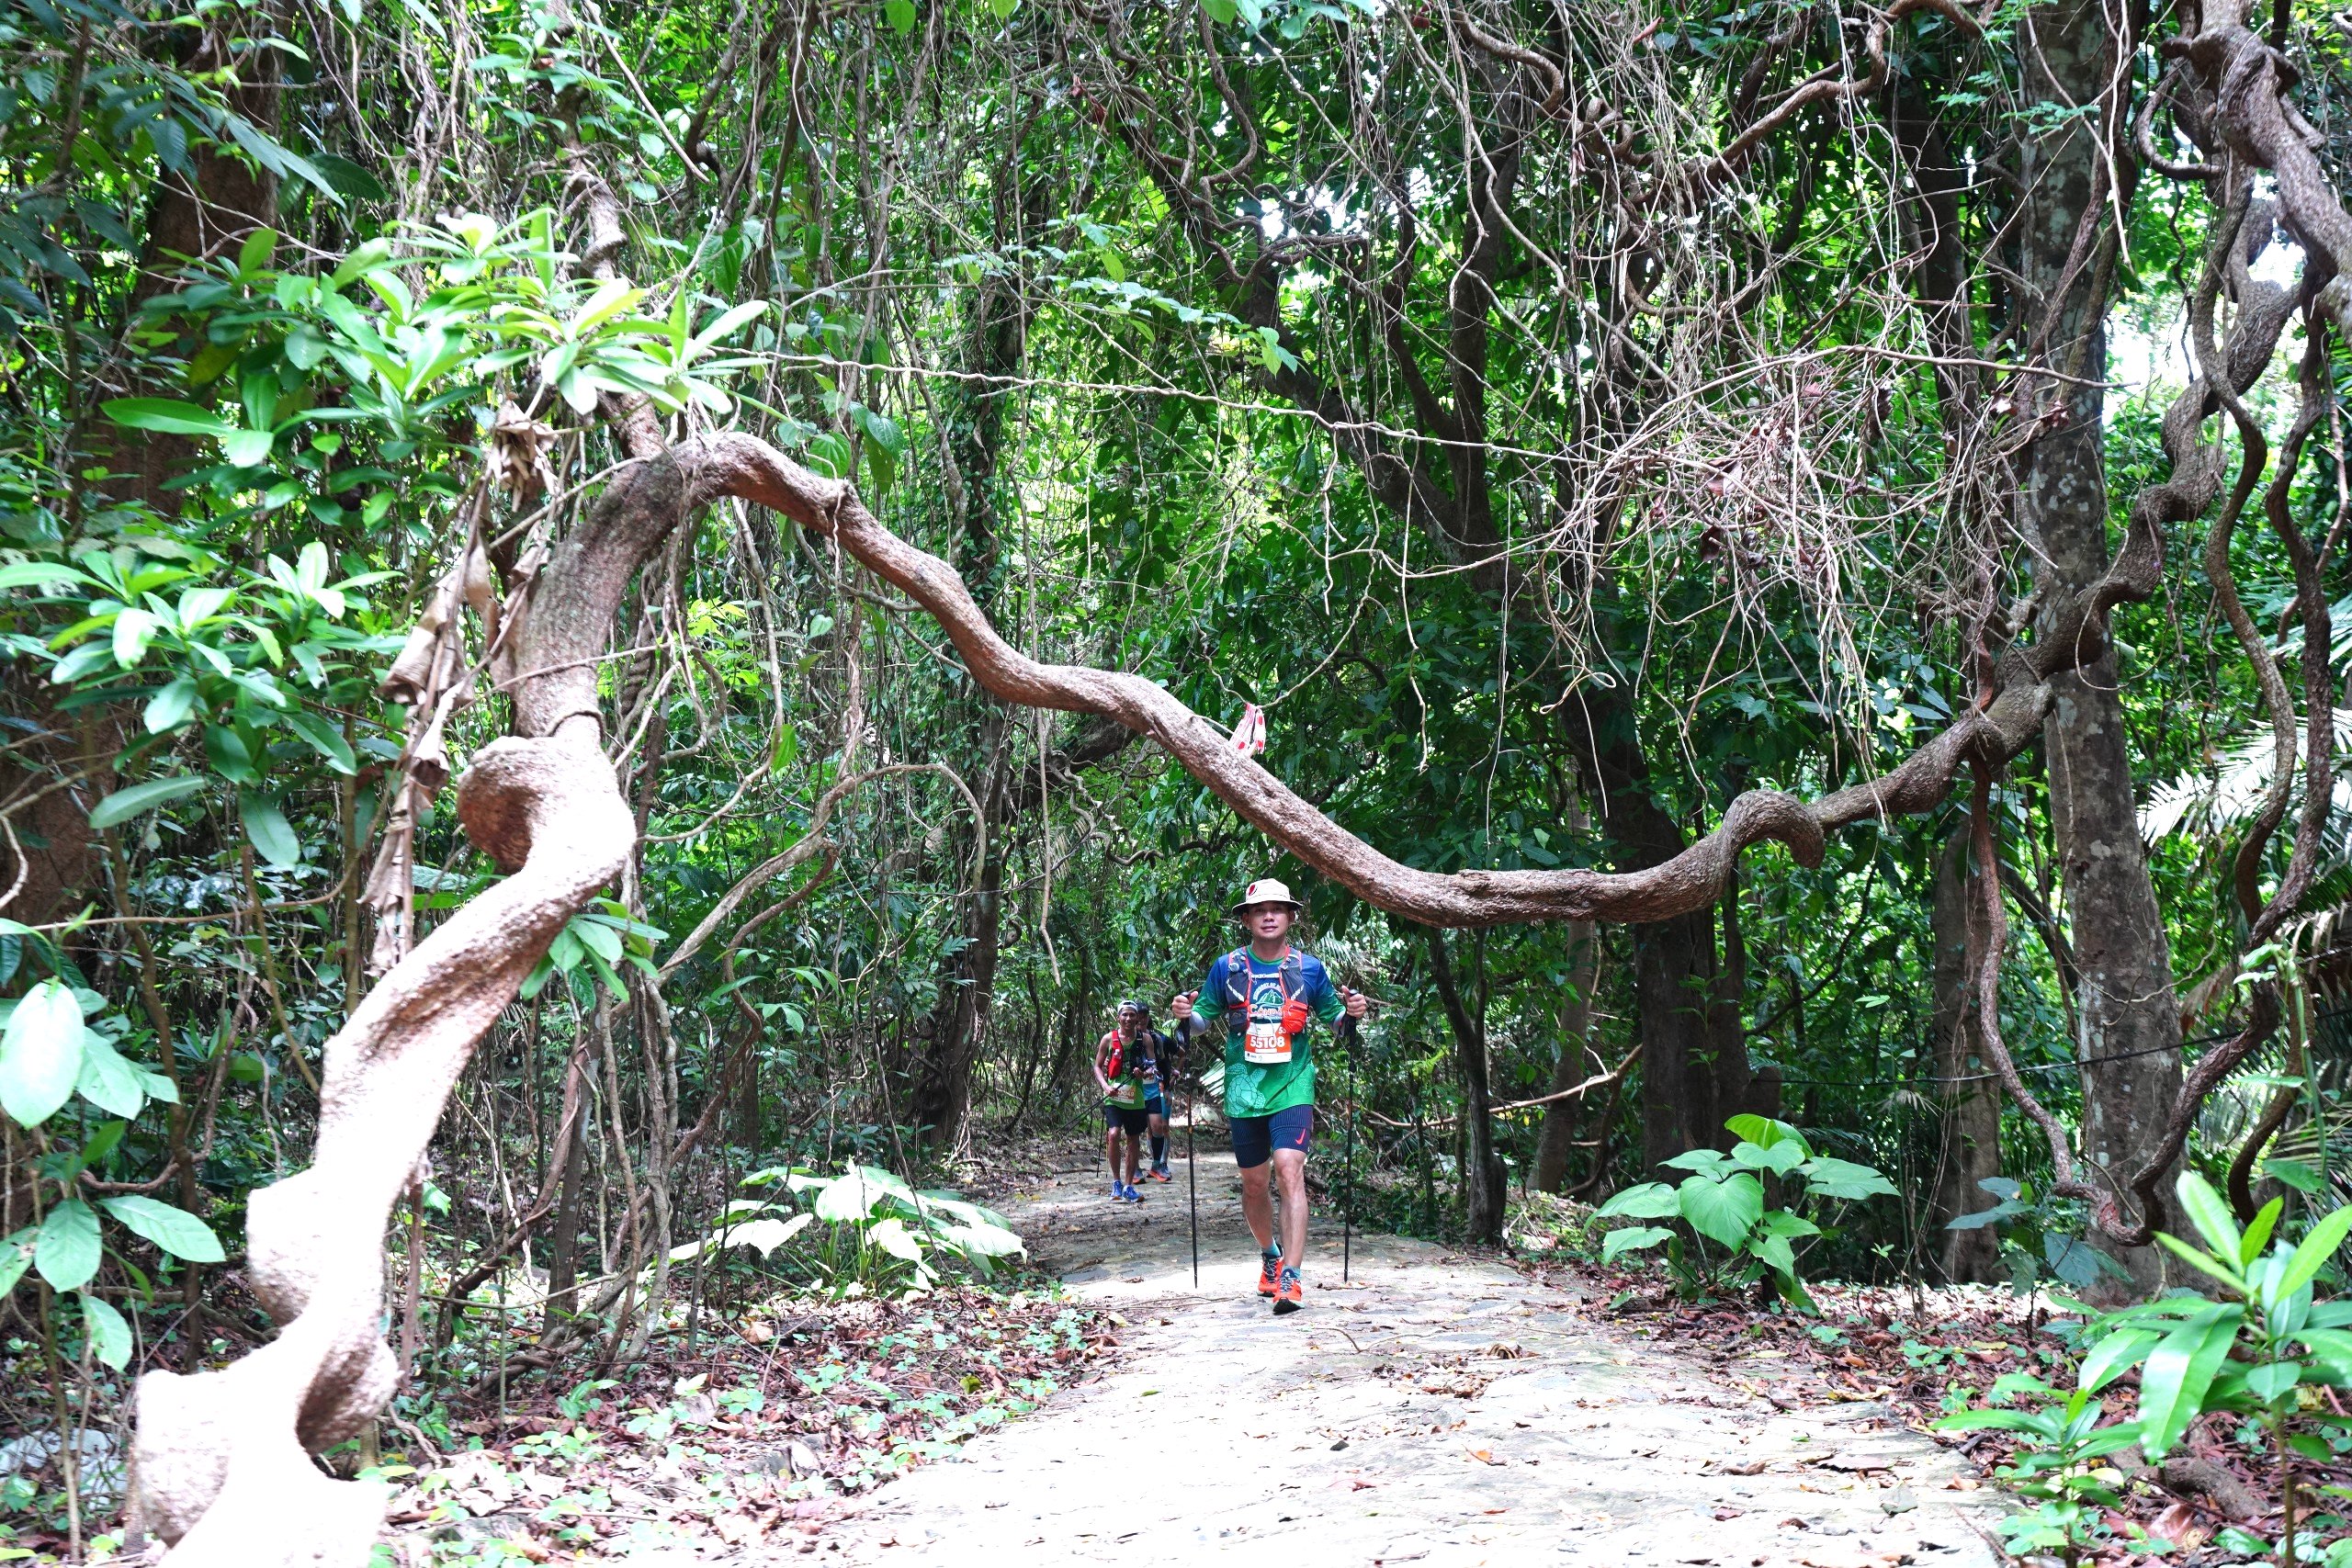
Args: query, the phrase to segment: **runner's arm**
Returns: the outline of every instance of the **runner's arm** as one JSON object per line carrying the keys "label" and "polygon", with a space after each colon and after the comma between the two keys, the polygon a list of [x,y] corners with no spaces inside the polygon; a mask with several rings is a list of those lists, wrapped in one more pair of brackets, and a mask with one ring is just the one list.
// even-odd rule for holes
{"label": "runner's arm", "polygon": [[1331,981],[1328,970],[1318,962],[1306,987],[1306,998],[1316,1016],[1326,1024],[1335,1027],[1346,1010],[1345,1003]]}
{"label": "runner's arm", "polygon": [[1090,1064],[1091,1069],[1100,1090],[1107,1098],[1111,1092],[1111,1085],[1104,1069],[1114,1035],[1107,1033],[1099,1039]]}

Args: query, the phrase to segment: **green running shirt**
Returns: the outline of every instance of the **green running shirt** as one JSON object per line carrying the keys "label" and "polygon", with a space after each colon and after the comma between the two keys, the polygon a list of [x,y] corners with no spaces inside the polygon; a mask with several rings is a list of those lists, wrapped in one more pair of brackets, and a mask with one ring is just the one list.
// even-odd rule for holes
{"label": "green running shirt", "polygon": [[[1285,1001],[1283,963],[1266,963],[1246,946],[1237,951],[1244,964],[1236,966],[1234,951],[1219,956],[1210,967],[1194,1002],[1196,1026],[1212,1038],[1220,1028],[1225,1034],[1225,1111],[1227,1118],[1261,1117],[1315,1101],[1315,1066],[1309,1031],[1291,1038],[1288,1062],[1250,1062],[1247,1046],[1252,1023],[1262,1029],[1278,1021]],[[1295,986],[1315,1016],[1329,1026],[1344,1014],[1344,1007],[1319,959],[1293,948],[1297,964]]]}

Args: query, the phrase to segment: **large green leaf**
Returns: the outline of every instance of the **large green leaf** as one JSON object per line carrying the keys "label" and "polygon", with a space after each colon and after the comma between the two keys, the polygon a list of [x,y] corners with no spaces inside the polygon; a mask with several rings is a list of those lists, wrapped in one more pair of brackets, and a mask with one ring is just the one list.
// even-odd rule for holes
{"label": "large green leaf", "polygon": [[68,584],[95,586],[87,575],[76,569],[60,562],[45,561],[24,561],[0,567],[0,589],[36,585],[46,586]]}
{"label": "large green leaf", "polygon": [[2202,1411],[2205,1396],[2238,1331],[2245,1309],[2239,1303],[2221,1303],[2202,1308],[2159,1341],[2149,1354],[2142,1373],[2139,1427],[2143,1450],[2151,1461],[2160,1459],[2182,1436],[2189,1423]]}
{"label": "large green leaf", "polygon": [[281,715],[280,721],[310,745],[336,771],[347,775],[356,773],[357,765],[355,754],[344,737],[316,716],[297,710]]}
{"label": "large green leaf", "polygon": [[2149,1329],[2123,1329],[2106,1335],[2083,1359],[2077,1377],[2078,1387],[2086,1392],[2096,1393],[2143,1359],[2162,1337]]}
{"label": "large green leaf", "polygon": [[83,1042],[82,1064],[76,1081],[76,1090],[85,1100],[121,1118],[136,1118],[146,1099],[141,1070],[119,1055],[104,1036],[85,1031]]}
{"label": "large green leaf", "polygon": [[1820,1227],[1812,1222],[1787,1211],[1775,1209],[1767,1211],[1758,1227],[1766,1235],[1792,1238],[1811,1237],[1821,1235]]}
{"label": "large green leaf", "polygon": [[274,448],[274,436],[270,431],[238,428],[224,432],[220,437],[223,457],[231,466],[242,468],[258,468],[268,462]]}
{"label": "large green leaf", "polygon": [[302,858],[301,844],[276,799],[254,790],[242,790],[239,795],[240,816],[250,840],[269,864],[281,870],[299,865]]}
{"label": "large green leaf", "polygon": [[2158,1245],[2172,1252],[2189,1265],[2233,1289],[2244,1284],[2243,1277],[2234,1268],[2191,1243],[2186,1242],[2167,1233],[2158,1232],[2154,1238]]}
{"label": "large green leaf", "polygon": [[1816,1156],[1799,1168],[1812,1193],[1817,1197],[1858,1201],[1874,1196],[1895,1196],[1898,1190],[1882,1173],[1871,1167],[1829,1156]]}
{"label": "large green leaf", "polygon": [[151,1198],[132,1195],[101,1200],[106,1210],[130,1230],[151,1242],[168,1254],[195,1263],[220,1262],[225,1255],[216,1235],[202,1220],[177,1208]]}
{"label": "large green leaf", "polygon": [[96,1274],[102,1254],[96,1214],[80,1199],[71,1199],[53,1207],[42,1222],[36,1242],[35,1267],[52,1289],[62,1293],[78,1291]]}
{"label": "large green leaf", "polygon": [[2176,1186],[2182,1208],[2213,1254],[2233,1270],[2239,1267],[2243,1236],[2227,1204],[2206,1180],[2192,1170],[2182,1174]]}
{"label": "large green leaf", "polygon": [[27,1226],[0,1241],[0,1299],[5,1299],[31,1267],[38,1233],[34,1227]]}
{"label": "large green leaf", "polygon": [[73,1092],[81,1075],[86,1033],[80,1007],[72,991],[54,978],[40,981],[17,1002],[0,1038],[0,1109],[27,1128],[40,1125],[61,1108]]}
{"label": "large green leaf", "polygon": [[1729,1118],[1724,1127],[1739,1140],[1768,1149],[1791,1143],[1803,1153],[1800,1157],[1809,1157],[1812,1151],[1802,1133],[1791,1123],[1752,1113],[1745,1113]]}
{"label": "large green leaf", "polygon": [[2352,1231],[2352,1205],[2334,1210],[2314,1223],[2271,1288],[2271,1299],[2281,1300],[2312,1282]]}
{"label": "large green leaf", "polygon": [[922,1242],[909,1231],[903,1220],[894,1215],[882,1219],[866,1229],[865,1237],[868,1243],[893,1256],[910,1262],[921,1262],[923,1253]]}
{"label": "large green leaf", "polygon": [[191,403],[175,400],[146,398],[114,399],[101,405],[111,421],[128,427],[173,434],[206,435],[217,438],[237,428],[216,414]]}
{"label": "large green leaf", "polygon": [[1675,1233],[1664,1227],[1655,1226],[1634,1226],[1609,1231],[1603,1237],[1601,1258],[1603,1263],[1613,1263],[1627,1252],[1642,1250],[1672,1239]]}
{"label": "large green leaf", "polygon": [[85,1330],[93,1354],[107,1366],[119,1371],[127,1365],[133,1348],[130,1327],[120,1313],[109,1303],[85,1292],[80,1299]]}
{"label": "large green leaf", "polygon": [[834,1224],[863,1221],[869,1217],[875,1206],[890,1195],[858,1167],[852,1167],[848,1173],[827,1183],[818,1195],[812,1207],[817,1218]]}
{"label": "large green leaf", "polygon": [[1698,1174],[1685,1179],[1677,1191],[1681,1215],[1693,1228],[1726,1249],[1736,1251],[1745,1246],[1749,1231],[1761,1216],[1764,1206],[1761,1186],[1755,1177],[1742,1171],[1720,1182]]}
{"label": "large green leaf", "polygon": [[105,796],[88,814],[92,828],[103,829],[140,814],[201,790],[207,781],[197,775],[179,775],[145,782],[118,790]]}
{"label": "large green leaf", "polygon": [[1026,1250],[1023,1239],[1009,1228],[989,1224],[954,1224],[937,1228],[937,1236],[944,1247],[961,1255],[992,1258],[1016,1256]]}
{"label": "large green leaf", "polygon": [[1783,1278],[1794,1278],[1796,1263],[1791,1240],[1781,1235],[1764,1235],[1752,1241],[1749,1249],[1751,1254],[1763,1261]]}
{"label": "large green leaf", "polygon": [[1750,1170],[1768,1170],[1784,1177],[1804,1163],[1807,1156],[1803,1145],[1784,1141],[1769,1146],[1743,1141],[1733,1148],[1730,1157],[1734,1163]]}
{"label": "large green leaf", "polygon": [[143,715],[143,726],[149,734],[162,734],[189,720],[200,697],[197,682],[187,676],[181,676],[171,682],[149,701]]}
{"label": "large green leaf", "polygon": [[755,1247],[764,1256],[772,1256],[775,1249],[815,1223],[815,1216],[802,1213],[787,1218],[766,1216],[724,1225],[708,1237],[685,1243],[673,1249],[672,1258],[682,1261],[695,1258],[707,1247]]}
{"label": "large green leaf", "polygon": [[2247,1226],[2241,1244],[2239,1258],[2241,1264],[2250,1267],[2261,1255],[2283,1213],[2283,1199],[2273,1198],[2259,1210],[2254,1221]]}
{"label": "large green leaf", "polygon": [[1674,1189],[1664,1183],[1649,1182],[1624,1189],[1613,1195],[1598,1212],[1598,1218],[1620,1217],[1647,1219],[1678,1218],[1682,1211]]}

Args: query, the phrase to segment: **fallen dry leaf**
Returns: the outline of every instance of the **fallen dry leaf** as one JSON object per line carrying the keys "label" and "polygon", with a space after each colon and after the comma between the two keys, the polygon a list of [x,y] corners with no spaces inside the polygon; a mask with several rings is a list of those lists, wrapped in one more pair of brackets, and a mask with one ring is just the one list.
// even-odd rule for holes
{"label": "fallen dry leaf", "polygon": [[2150,1533],[2170,1541],[2177,1550],[2185,1552],[2194,1551],[2212,1535],[2212,1528],[2198,1517],[2195,1510],[2188,1503],[2177,1502],[2165,1508],[2149,1526]]}

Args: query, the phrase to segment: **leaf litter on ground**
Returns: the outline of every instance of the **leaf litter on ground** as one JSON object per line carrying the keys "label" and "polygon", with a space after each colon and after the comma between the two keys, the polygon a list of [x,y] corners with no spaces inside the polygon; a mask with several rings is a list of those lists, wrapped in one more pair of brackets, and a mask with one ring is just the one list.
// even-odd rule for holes
{"label": "leaf litter on ground", "polygon": [[[2062,1387],[2073,1382],[2067,1339],[2081,1319],[2053,1310],[2048,1295],[2021,1296],[2001,1286],[1884,1287],[1809,1283],[1819,1316],[1792,1313],[1776,1303],[1760,1310],[1720,1299],[1687,1301],[1677,1296],[1660,1275],[1604,1268],[1554,1253],[1517,1260],[1530,1277],[1576,1291],[1587,1316],[1616,1331],[1675,1346],[1677,1353],[1715,1369],[1732,1386],[1785,1410],[1860,1402],[1883,1403],[1908,1427],[1960,1452],[1978,1472],[1974,1484],[1998,1485],[1996,1472],[2018,1452],[2015,1436],[1992,1430],[1958,1435],[1932,1430],[1939,1416],[1976,1404],[2002,1375],[2027,1371]],[[2120,1535],[2128,1524],[2170,1540],[2176,1549],[2160,1560],[2177,1568],[2206,1568],[2245,1562],[2243,1532],[2278,1534],[2277,1489],[2267,1454],[2241,1440],[2236,1418],[2216,1412],[2197,1420],[2174,1455],[2159,1467],[2142,1463],[2135,1449],[2116,1457],[2125,1506],[2106,1521]],[[2352,1486],[2352,1454],[2331,1465],[2301,1463],[2302,1487]],[[2109,1389],[2112,1421],[2132,1419],[2136,1378]]]}
{"label": "leaf litter on ground", "polygon": [[682,1328],[655,1338],[644,1360],[610,1380],[535,1382],[502,1407],[453,1411],[448,1429],[469,1447],[451,1451],[388,1451],[383,1472],[396,1483],[385,1541],[402,1568],[569,1560],[691,1546],[813,1551],[843,1500],[955,1453],[964,1440],[1024,1414],[1084,1375],[1125,1325],[1118,1315],[1069,1302],[1035,1283],[1021,1292],[957,1285],[906,1300],[776,1296],[723,1320],[706,1313],[699,1341],[689,1353]]}

